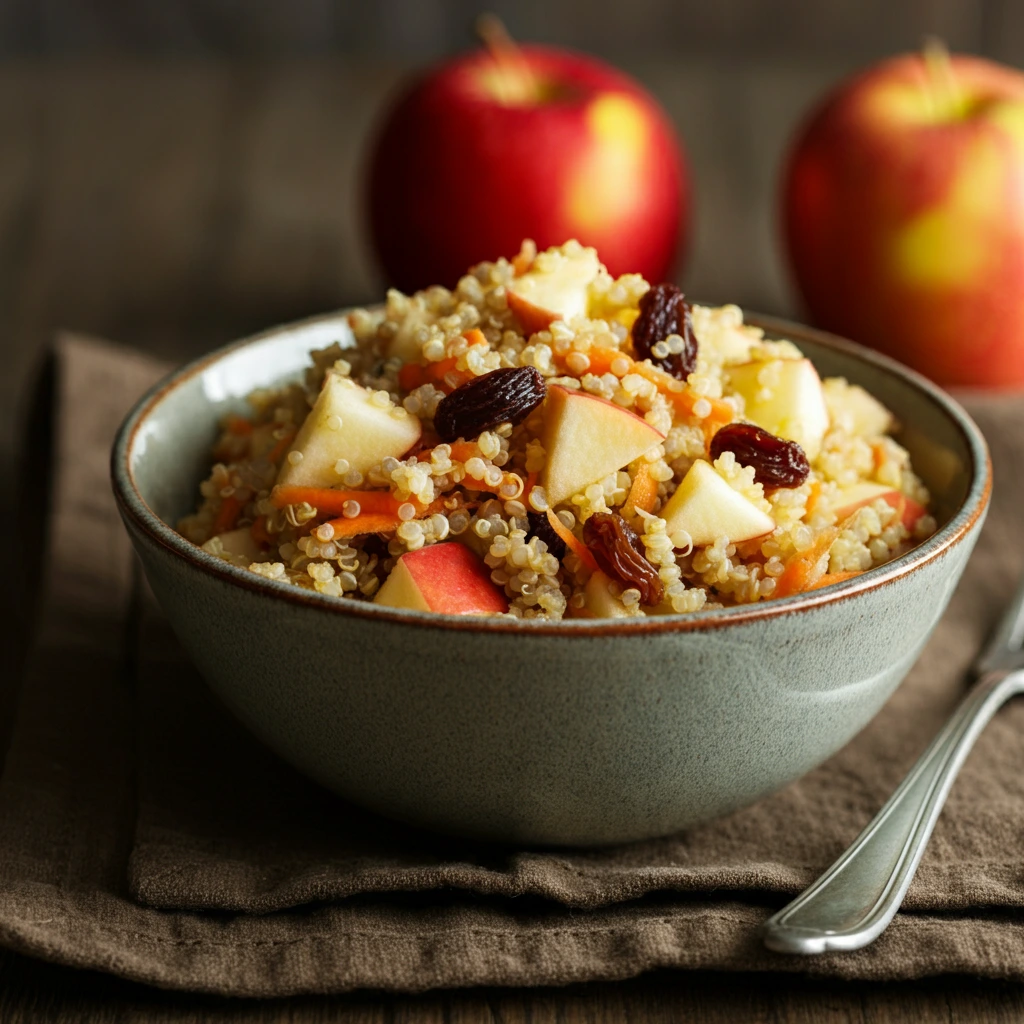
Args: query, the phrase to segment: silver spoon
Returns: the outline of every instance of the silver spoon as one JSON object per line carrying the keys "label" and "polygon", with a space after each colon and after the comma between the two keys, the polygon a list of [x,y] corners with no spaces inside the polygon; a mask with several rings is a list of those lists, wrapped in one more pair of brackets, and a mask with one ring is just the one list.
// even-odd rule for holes
{"label": "silver spoon", "polygon": [[809,888],[764,924],[762,936],[767,947],[778,952],[805,954],[858,949],[874,941],[890,923],[905,896],[955,777],[978,736],[996,712],[1010,697],[1024,692],[1024,580],[974,669],[976,683],[882,809],[843,855]]}

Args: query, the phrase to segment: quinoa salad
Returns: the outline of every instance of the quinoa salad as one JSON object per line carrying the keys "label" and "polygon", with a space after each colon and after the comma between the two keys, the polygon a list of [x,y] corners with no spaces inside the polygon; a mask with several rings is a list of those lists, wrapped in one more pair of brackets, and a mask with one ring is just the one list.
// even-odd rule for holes
{"label": "quinoa salad", "polygon": [[744,324],[740,308],[691,305],[675,285],[608,275],[594,250],[572,241],[541,253],[527,241],[516,256],[472,267],[452,291],[439,285],[409,296],[391,290],[384,305],[349,314],[355,344],[312,351],[304,381],[250,394],[248,414],[224,417],[196,511],[179,522],[178,531],[207,552],[260,576],[339,598],[428,611],[551,620],[692,613],[793,595],[851,578],[895,558],[936,530],[928,493],[894,435],[899,425],[878,399],[842,378],[824,379],[790,341],[766,339],[760,329]]}

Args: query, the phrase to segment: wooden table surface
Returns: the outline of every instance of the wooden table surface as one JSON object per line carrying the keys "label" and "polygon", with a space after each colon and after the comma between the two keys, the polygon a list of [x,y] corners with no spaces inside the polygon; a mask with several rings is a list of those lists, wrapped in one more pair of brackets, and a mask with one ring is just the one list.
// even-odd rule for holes
{"label": "wooden table surface", "polygon": [[[29,394],[48,340],[60,326],[96,333],[178,360],[272,323],[373,298],[381,290],[362,240],[359,176],[365,138],[384,98],[404,70],[396,66],[339,64],[79,63],[8,64],[0,67],[0,424],[0,531],[13,530],[16,480],[32,478],[14,460],[24,447]],[[403,998],[376,994],[266,1002],[233,1002],[168,993],[0,953],[0,1021],[258,1021],[433,1022],[733,1021],[826,1022],[1024,1021],[1024,988],[959,978],[881,985],[831,983],[790,977],[659,973],[624,983],[541,990],[453,992]],[[696,235],[684,281],[691,294],[780,314],[794,311],[773,239],[773,198],[777,168],[788,137],[811,101],[846,68],[688,61],[682,67],[665,63],[632,69],[656,92],[681,130],[690,154],[698,195]],[[0,740],[11,717],[19,660],[32,624],[31,590],[16,578],[0,595]],[[22,490],[20,508],[41,515],[36,489]]]}

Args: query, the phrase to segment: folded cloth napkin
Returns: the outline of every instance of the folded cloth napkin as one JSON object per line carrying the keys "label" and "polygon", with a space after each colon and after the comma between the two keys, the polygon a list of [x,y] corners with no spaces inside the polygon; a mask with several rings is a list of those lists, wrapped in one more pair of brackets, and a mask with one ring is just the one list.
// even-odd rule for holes
{"label": "folded cloth napkin", "polygon": [[866,823],[949,713],[961,693],[966,669],[1024,568],[1020,510],[1024,496],[1024,400],[972,397],[967,403],[991,441],[997,477],[995,504],[966,576],[920,662],[876,720],[829,763],[754,807],[677,836],[600,851],[517,850],[444,839],[382,820],[333,798],[276,760],[221,711],[185,660],[140,580],[105,481],[111,434],[132,399],[162,371],[155,363],[94,341],[65,337],[58,346],[57,428],[47,593],[0,789],[0,942],[18,950],[170,987],[237,995],[273,995],[370,987],[405,990],[476,984],[534,985],[626,977],[654,967],[803,971],[849,978],[896,979],[953,971],[1024,980],[1024,855],[1024,788],[1020,768],[1024,701],[1006,708],[988,728],[957,783],[902,911],[882,938],[866,951],[807,959],[768,953],[757,943],[756,926],[829,863]]}

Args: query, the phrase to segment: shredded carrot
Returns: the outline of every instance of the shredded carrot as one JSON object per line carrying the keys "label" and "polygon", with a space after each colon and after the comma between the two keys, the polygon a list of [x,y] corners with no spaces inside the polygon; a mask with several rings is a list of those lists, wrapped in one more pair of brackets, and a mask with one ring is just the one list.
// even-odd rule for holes
{"label": "shredded carrot", "polygon": [[820,498],[821,484],[820,480],[813,480],[810,485],[809,492],[805,508],[805,518],[810,517],[817,505]]}
{"label": "shredded carrot", "polygon": [[654,366],[649,361],[637,362],[619,350],[604,346],[594,346],[586,353],[590,361],[589,372],[600,376],[610,371],[614,361],[625,359],[628,364],[627,372],[636,374],[653,383],[664,396],[675,406],[678,413],[686,417],[694,417],[695,404],[702,399],[710,406],[710,413],[702,419],[702,427],[708,440],[722,426],[732,421],[734,417],[734,411],[731,405],[721,400],[697,394],[689,386],[678,387],[680,382],[664,371]]}
{"label": "shredded carrot", "polygon": [[880,442],[874,442],[871,446],[874,468],[877,473],[886,460],[886,453],[885,446]]}
{"label": "shredded carrot", "polygon": [[853,578],[862,574],[862,571],[844,571],[833,573],[826,573],[819,578],[809,589],[817,589]]}
{"label": "shredded carrot", "polygon": [[367,513],[351,518],[338,518],[327,521],[334,529],[334,537],[338,539],[345,539],[364,534],[375,533],[394,532],[402,521],[397,515],[381,513]]}
{"label": "shredded carrot", "polygon": [[274,464],[282,458],[294,440],[296,434],[296,430],[289,430],[283,437],[278,440],[265,457]]}
{"label": "shredded carrot", "polygon": [[421,386],[426,380],[425,367],[417,363],[407,363],[402,366],[398,373],[398,382],[401,389],[406,392],[410,392]]}
{"label": "shredded carrot", "polygon": [[[401,502],[388,491],[360,491],[298,486],[277,485],[271,492],[270,501],[278,508],[305,502],[316,509],[320,515],[342,515],[346,502],[353,501],[358,502],[362,513],[379,513],[396,515]],[[419,508],[419,504],[413,500],[412,504]]]}
{"label": "shredded carrot", "polygon": [[465,462],[479,454],[479,449],[476,442],[462,441],[464,442],[456,442],[451,445],[451,456],[452,461]]}
{"label": "shredded carrot", "polygon": [[818,539],[807,551],[794,554],[787,563],[781,575],[777,577],[773,597],[784,597],[810,590],[826,572],[828,552],[840,532],[840,527],[830,527],[822,532]]}
{"label": "shredded carrot", "polygon": [[242,436],[247,436],[251,434],[254,428],[253,424],[249,419],[237,414],[229,414],[225,419],[224,427],[229,432],[235,435]]}
{"label": "shredded carrot", "polygon": [[255,520],[250,528],[250,533],[253,540],[262,547],[270,547],[273,542],[271,537],[266,527],[266,515],[261,515]]}
{"label": "shredded carrot", "polygon": [[[408,392],[428,383],[448,393],[475,376],[469,370],[457,370],[458,357],[451,356],[439,361],[425,364],[417,363],[409,363],[402,366],[398,373],[398,382],[401,389]],[[470,347],[479,346],[489,347],[486,338],[480,329],[474,328],[464,332],[463,335]]]}
{"label": "shredded carrot", "polygon": [[616,359],[625,358],[629,364],[631,373],[634,361],[627,355],[619,350],[604,346],[594,346],[586,353],[590,363],[587,372],[600,376],[610,371],[611,365]]}
{"label": "shredded carrot", "polygon": [[223,499],[212,526],[213,535],[219,535],[234,528],[245,503],[233,494]]}
{"label": "shredded carrot", "polygon": [[[459,441],[451,444],[451,453],[450,457],[452,461],[465,462],[469,459],[479,454],[479,450],[475,442]],[[416,454],[419,461],[429,461],[432,449],[425,449]]]}
{"label": "shredded carrot", "polygon": [[561,521],[552,509],[547,509],[547,518],[553,530],[564,542],[569,549],[574,552],[583,564],[593,571],[598,570],[599,566],[589,550]]}
{"label": "shredded carrot", "polygon": [[[354,517],[343,517],[329,520],[328,524],[333,528],[335,539],[344,539],[369,533],[383,533],[394,532],[405,521],[395,513],[379,512],[362,512]],[[420,518],[439,512],[444,511],[444,499],[438,499],[426,507],[416,504],[418,514]]]}
{"label": "shredded carrot", "polygon": [[654,480],[650,473],[649,464],[645,462],[641,466],[635,476],[622,511],[622,515],[628,517],[633,515],[638,510],[650,513],[652,511],[658,494],[658,482]]}
{"label": "shredded carrot", "polygon": [[525,251],[521,248],[520,252],[513,257],[511,261],[514,271],[515,276],[521,276],[527,272],[531,267],[536,254]]}
{"label": "shredded carrot", "polygon": [[538,474],[536,471],[530,471],[527,475],[521,499],[529,510],[529,495],[537,484]]}

